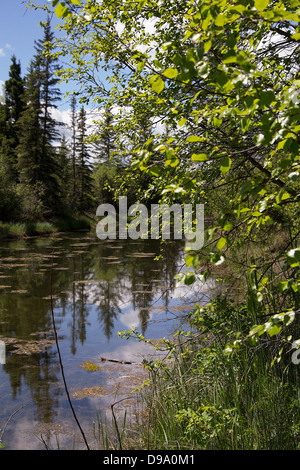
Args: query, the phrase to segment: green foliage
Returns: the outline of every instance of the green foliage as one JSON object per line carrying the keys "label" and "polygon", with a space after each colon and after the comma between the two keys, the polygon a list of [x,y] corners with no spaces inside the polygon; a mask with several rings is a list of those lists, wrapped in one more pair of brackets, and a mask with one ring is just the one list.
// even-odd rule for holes
{"label": "green foliage", "polygon": [[[229,277],[243,279],[245,284],[244,297],[231,307],[226,303],[196,309],[191,319],[193,327],[213,344],[192,352],[188,349],[175,356],[176,381],[170,370],[165,369],[166,394],[155,402],[156,409],[162,412],[161,433],[165,448],[173,444],[165,437],[172,432],[191,445],[212,448],[297,448],[299,431],[298,402],[295,396],[295,377],[293,367],[287,360],[287,348],[298,341],[299,291],[299,182],[300,170],[299,137],[299,62],[300,18],[298,1],[274,0],[217,0],[198,2],[187,0],[154,3],[150,0],[120,2],[116,0],[63,2],[55,0],[51,4],[61,21],[62,39],[57,39],[58,55],[70,57],[70,66],[57,72],[61,78],[78,80],[86,101],[121,110],[115,130],[119,139],[127,144],[120,154],[130,161],[129,179],[120,188],[137,188],[132,183],[135,178],[138,187],[136,199],[198,203],[207,203],[211,220],[204,247],[198,252],[188,253],[187,264],[193,269],[181,278],[187,285],[204,280],[217,271],[230,269]],[[135,131],[140,125],[142,117],[146,116],[155,130],[144,139],[137,137]],[[106,88],[99,72],[108,74]]]}

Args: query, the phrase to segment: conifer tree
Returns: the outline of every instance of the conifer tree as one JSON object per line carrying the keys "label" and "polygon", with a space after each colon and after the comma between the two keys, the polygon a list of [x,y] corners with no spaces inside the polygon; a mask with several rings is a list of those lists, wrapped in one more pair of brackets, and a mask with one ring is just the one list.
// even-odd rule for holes
{"label": "conifer tree", "polygon": [[72,144],[72,148],[71,152],[72,156],[72,178],[73,182],[72,201],[72,206],[74,206],[76,197],[76,142],[77,122],[76,103],[76,99],[75,95],[72,95],[71,102],[71,122]]}
{"label": "conifer tree", "polygon": [[59,186],[60,190],[59,194],[61,202],[61,209],[63,213],[68,213],[72,207],[73,195],[73,176],[72,155],[69,147],[68,142],[64,134],[61,139],[60,145],[57,151],[57,158],[58,164],[61,169],[59,177]]}
{"label": "conifer tree", "polygon": [[98,132],[95,134],[94,139],[93,145],[96,159],[98,164],[106,163],[107,164],[113,163],[115,161],[116,141],[116,134],[114,130],[114,118],[110,107],[106,107],[104,110],[104,117],[102,121],[99,126]]}
{"label": "conifer tree", "polygon": [[100,122],[97,130],[93,137],[93,150],[95,158],[94,177],[94,190],[98,203],[109,203],[113,202],[115,192],[113,189],[115,180],[117,173],[117,137],[114,125],[115,125],[114,118],[111,107],[107,106],[104,110],[102,122]]}
{"label": "conifer tree", "polygon": [[1,164],[2,164],[8,180],[15,185],[18,179],[17,170],[17,160],[16,149],[19,143],[17,125],[18,120],[24,107],[24,84],[21,75],[21,65],[13,54],[11,61],[12,61],[9,72],[9,79],[5,82],[4,89],[4,103],[1,107],[0,114],[0,142]]}
{"label": "conifer tree", "polygon": [[18,160],[17,164],[20,182],[19,189],[23,197],[24,209],[25,217],[29,218],[41,215],[42,209],[42,199],[45,192],[45,187],[43,187],[43,179],[41,171],[43,158],[41,150],[43,137],[41,125],[40,90],[40,74],[35,62],[32,60],[29,67],[28,73],[25,78],[25,92],[24,96],[26,104],[25,108],[18,121],[18,127],[19,145],[17,148]]}
{"label": "conifer tree", "polygon": [[79,113],[77,124],[78,124],[77,131],[77,139],[76,148],[77,154],[76,177],[77,198],[76,201],[79,212],[87,211],[91,207],[92,199],[92,189],[91,166],[89,161],[90,157],[87,141],[87,121],[86,112],[83,106],[82,106]]}
{"label": "conifer tree", "polygon": [[19,144],[18,149],[18,168],[20,176],[20,190],[24,196],[25,213],[30,217],[50,216],[59,213],[60,207],[59,175],[60,171],[57,159],[57,155],[54,144],[58,137],[57,123],[53,118],[51,113],[60,94],[56,87],[58,80],[54,76],[56,62],[50,54],[53,37],[50,27],[49,19],[44,25],[44,38],[36,42],[36,54],[31,61],[27,76],[25,78],[25,89],[24,100],[26,105],[18,121]]}
{"label": "conifer tree", "polygon": [[57,86],[59,79],[53,75],[58,69],[57,60],[51,55],[54,38],[54,34],[51,30],[50,20],[49,18],[43,26],[44,30],[44,34],[43,38],[35,42],[36,54],[34,58],[37,67],[39,71],[40,83],[40,104],[41,114],[40,118],[42,135],[41,151],[42,155],[41,166],[40,170],[41,174],[41,178],[45,187],[47,198],[47,205],[50,212],[59,211],[59,198],[58,175],[60,171],[59,167],[57,163],[56,154],[53,144],[60,136],[58,128],[59,123],[53,118],[51,113],[53,109],[57,108],[56,103],[60,100],[61,94]]}

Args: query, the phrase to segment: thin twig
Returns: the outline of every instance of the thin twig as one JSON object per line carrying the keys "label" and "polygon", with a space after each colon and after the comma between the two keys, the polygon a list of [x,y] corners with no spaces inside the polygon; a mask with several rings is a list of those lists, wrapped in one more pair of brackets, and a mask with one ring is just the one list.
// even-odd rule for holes
{"label": "thin twig", "polygon": [[126,397],[112,404],[111,407],[113,417],[117,433],[119,444],[119,450],[122,450],[122,442],[118,426],[115,414],[113,408],[116,405],[123,401],[133,398],[134,397]]}
{"label": "thin twig", "polygon": [[30,404],[32,402],[30,402],[28,403],[24,405],[23,405],[16,410],[16,411],[12,413],[6,422],[2,431],[0,435],[0,443],[2,439],[6,428],[8,424],[14,415],[20,411],[22,409]]}
{"label": "thin twig", "polygon": [[85,435],[76,415],[75,411],[72,404],[69,393],[65,377],[63,367],[58,340],[56,327],[55,322],[53,307],[52,285],[52,281],[53,261],[53,253],[52,255],[51,269],[50,278],[50,291],[51,307],[51,311],[53,327],[55,338],[56,345],[57,349],[62,376],[66,393],[69,404],[73,414],[75,420],[81,433],[85,443],[88,450],[90,450],[89,446],[86,439]]}

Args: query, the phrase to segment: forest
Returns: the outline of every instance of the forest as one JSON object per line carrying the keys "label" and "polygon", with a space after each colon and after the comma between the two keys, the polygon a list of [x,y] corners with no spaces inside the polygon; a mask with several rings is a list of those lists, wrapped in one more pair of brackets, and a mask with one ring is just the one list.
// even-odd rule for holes
{"label": "forest", "polygon": [[[54,37],[49,18],[42,26],[43,35],[40,40],[35,42],[36,53],[24,78],[21,73],[21,63],[13,54],[8,79],[4,84],[2,101],[0,105],[0,165],[1,171],[0,186],[0,234],[1,238],[27,235],[89,226],[99,203],[112,200],[113,182],[117,176],[121,178],[126,164],[116,162],[114,155],[116,151],[116,138],[113,126],[114,116],[109,108],[102,110],[103,122],[93,125],[92,118],[88,119],[87,112],[82,103],[77,110],[78,103],[75,92],[70,99],[70,126],[53,118],[53,112],[62,98],[57,75],[59,71],[58,59],[50,54]],[[90,127],[95,128],[92,135]]]}
{"label": "forest", "polygon": [[[146,392],[148,407],[147,428],[135,444],[138,448],[165,449],[230,449],[271,450],[300,448],[299,340],[300,286],[300,204],[300,123],[299,100],[300,74],[300,19],[299,2],[295,0],[105,0],[54,0],[45,6],[30,2],[32,8],[45,10],[60,22],[54,35],[50,20],[44,24],[44,36],[36,45],[36,55],[25,78],[21,77],[19,64],[13,56],[9,79],[5,85],[5,102],[0,109],[1,222],[43,222],[67,217],[95,219],[96,207],[102,202],[115,202],[119,195],[126,195],[131,202],[205,205],[205,243],[201,250],[187,252],[185,258],[187,270],[176,275],[177,282],[190,285],[212,278],[223,287],[221,293],[205,306],[196,304],[188,316],[190,328],[165,341],[169,361],[150,361],[147,365],[151,379]],[[68,142],[50,112],[59,98],[59,80],[76,82],[79,88],[72,93],[72,140]],[[94,108],[93,132],[88,132],[86,107]],[[122,334],[142,340],[143,336],[133,329]]]}

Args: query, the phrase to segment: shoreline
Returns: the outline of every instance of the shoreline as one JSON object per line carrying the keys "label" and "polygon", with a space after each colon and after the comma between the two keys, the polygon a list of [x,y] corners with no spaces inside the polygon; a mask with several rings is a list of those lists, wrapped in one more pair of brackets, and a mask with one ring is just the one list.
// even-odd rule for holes
{"label": "shoreline", "polygon": [[90,231],[93,225],[93,221],[87,217],[75,219],[59,219],[47,222],[43,221],[31,222],[26,221],[18,222],[0,222],[0,241],[7,241],[31,239],[56,235],[60,233],[86,231]]}

